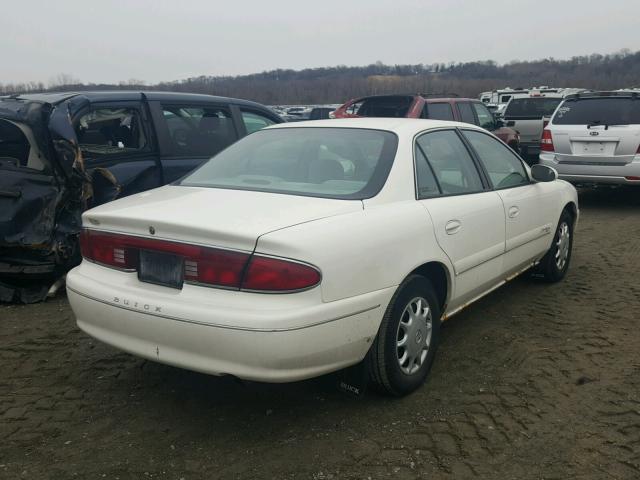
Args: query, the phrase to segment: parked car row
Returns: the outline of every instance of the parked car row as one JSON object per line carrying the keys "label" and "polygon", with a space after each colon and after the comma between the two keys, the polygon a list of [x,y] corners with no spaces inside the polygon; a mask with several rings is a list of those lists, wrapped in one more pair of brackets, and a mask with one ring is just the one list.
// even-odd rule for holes
{"label": "parked car row", "polygon": [[336,116],[335,120],[284,123],[272,110],[252,102],[199,95],[129,92],[9,96],[0,99],[0,170],[2,299],[29,301],[41,297],[46,288],[34,289],[25,279],[49,281],[84,260],[67,274],[67,294],[80,328],[98,340],[151,360],[203,372],[269,382],[296,381],[355,366],[378,388],[394,395],[405,395],[423,384],[437,351],[440,322],[525,271],[533,269],[548,282],[562,280],[569,266],[578,205],[575,188],[558,180],[556,171],[543,165],[527,166],[518,155],[518,134],[495,118],[480,100],[426,95],[388,95],[357,98],[339,107],[316,107],[318,117]]}
{"label": "parked car row", "polygon": [[504,142],[517,152],[519,148],[520,139],[516,131],[509,127],[505,127],[502,121],[494,117],[480,100],[452,96],[446,97],[423,94],[413,95],[385,95],[361,97],[348,101],[337,109],[333,114],[334,118],[382,117],[401,118],[417,118],[463,122],[479,126],[493,133]]}

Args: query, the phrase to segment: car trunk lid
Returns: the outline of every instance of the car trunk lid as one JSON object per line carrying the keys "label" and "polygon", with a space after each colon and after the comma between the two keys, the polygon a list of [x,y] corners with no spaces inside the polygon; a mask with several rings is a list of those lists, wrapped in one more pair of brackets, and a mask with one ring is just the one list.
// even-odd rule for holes
{"label": "car trunk lid", "polygon": [[142,236],[153,237],[183,242],[249,251],[253,250],[259,236],[276,230],[326,217],[362,210],[362,202],[358,200],[341,200],[240,190],[200,187],[174,186],[170,185],[120,199],[87,211],[83,216],[84,227]]}

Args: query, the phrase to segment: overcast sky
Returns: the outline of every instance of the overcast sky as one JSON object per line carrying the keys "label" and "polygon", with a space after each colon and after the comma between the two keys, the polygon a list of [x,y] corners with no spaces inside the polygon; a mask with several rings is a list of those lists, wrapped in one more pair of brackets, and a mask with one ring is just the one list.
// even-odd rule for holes
{"label": "overcast sky", "polygon": [[338,65],[365,65],[379,60],[387,64],[424,63],[492,59],[502,63],[516,59],[561,58],[592,53],[609,53],[625,48],[640,50],[639,16],[640,0],[396,0],[225,0],[22,0],[11,2],[7,2],[0,10],[0,83],[34,80],[48,82],[59,73],[70,74],[84,82],[114,82],[136,78],[149,83],[201,75],[235,75],[279,68],[299,68]]}

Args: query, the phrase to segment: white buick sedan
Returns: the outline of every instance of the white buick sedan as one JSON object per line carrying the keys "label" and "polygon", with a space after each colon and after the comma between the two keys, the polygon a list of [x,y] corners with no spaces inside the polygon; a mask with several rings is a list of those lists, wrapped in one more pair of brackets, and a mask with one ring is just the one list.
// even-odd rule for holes
{"label": "white buick sedan", "polygon": [[84,213],[81,246],[84,261],[67,276],[68,296],[80,328],[98,340],[147,359],[202,372],[268,382],[285,382],[314,377],[365,361],[372,384],[394,395],[403,395],[421,386],[434,360],[441,322],[529,268],[551,282],[561,280],[568,269],[578,209],[576,190],[544,165],[530,168],[496,137],[473,125],[431,120],[366,118],[283,124],[263,129],[235,143],[179,182],[97,207]]}

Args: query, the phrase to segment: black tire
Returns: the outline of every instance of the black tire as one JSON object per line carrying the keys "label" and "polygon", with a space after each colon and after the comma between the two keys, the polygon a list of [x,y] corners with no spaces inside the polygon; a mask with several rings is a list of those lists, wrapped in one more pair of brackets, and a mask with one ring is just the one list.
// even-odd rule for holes
{"label": "black tire", "polygon": [[[552,283],[560,281],[564,278],[569,267],[572,253],[573,237],[573,225],[574,223],[572,215],[565,209],[561,215],[556,229],[551,247],[534,270],[534,276],[539,277],[548,282]],[[569,236],[568,241],[568,249],[565,262],[560,266],[558,262],[558,257],[563,255],[560,251],[559,244],[560,237],[565,227],[565,225]]]}
{"label": "black tire", "polygon": [[[383,318],[377,335],[369,352],[366,360],[368,368],[370,384],[381,392],[397,396],[405,395],[417,389],[423,384],[432,365],[439,341],[439,335],[441,311],[434,288],[429,280],[419,275],[410,275],[401,285],[392,298]],[[406,309],[418,298],[425,300],[429,307],[431,324],[430,339],[424,361],[411,363],[416,370],[410,373],[403,371],[398,358],[398,354],[403,347],[398,347],[399,324],[403,318],[407,318],[408,313]],[[418,346],[410,345],[416,349],[424,350],[424,346],[420,346],[421,335],[417,329],[414,336],[404,332],[408,341],[415,342]],[[424,336],[428,334],[428,328],[424,328]],[[424,321],[427,326],[428,318]],[[416,325],[422,325],[419,321]]]}

